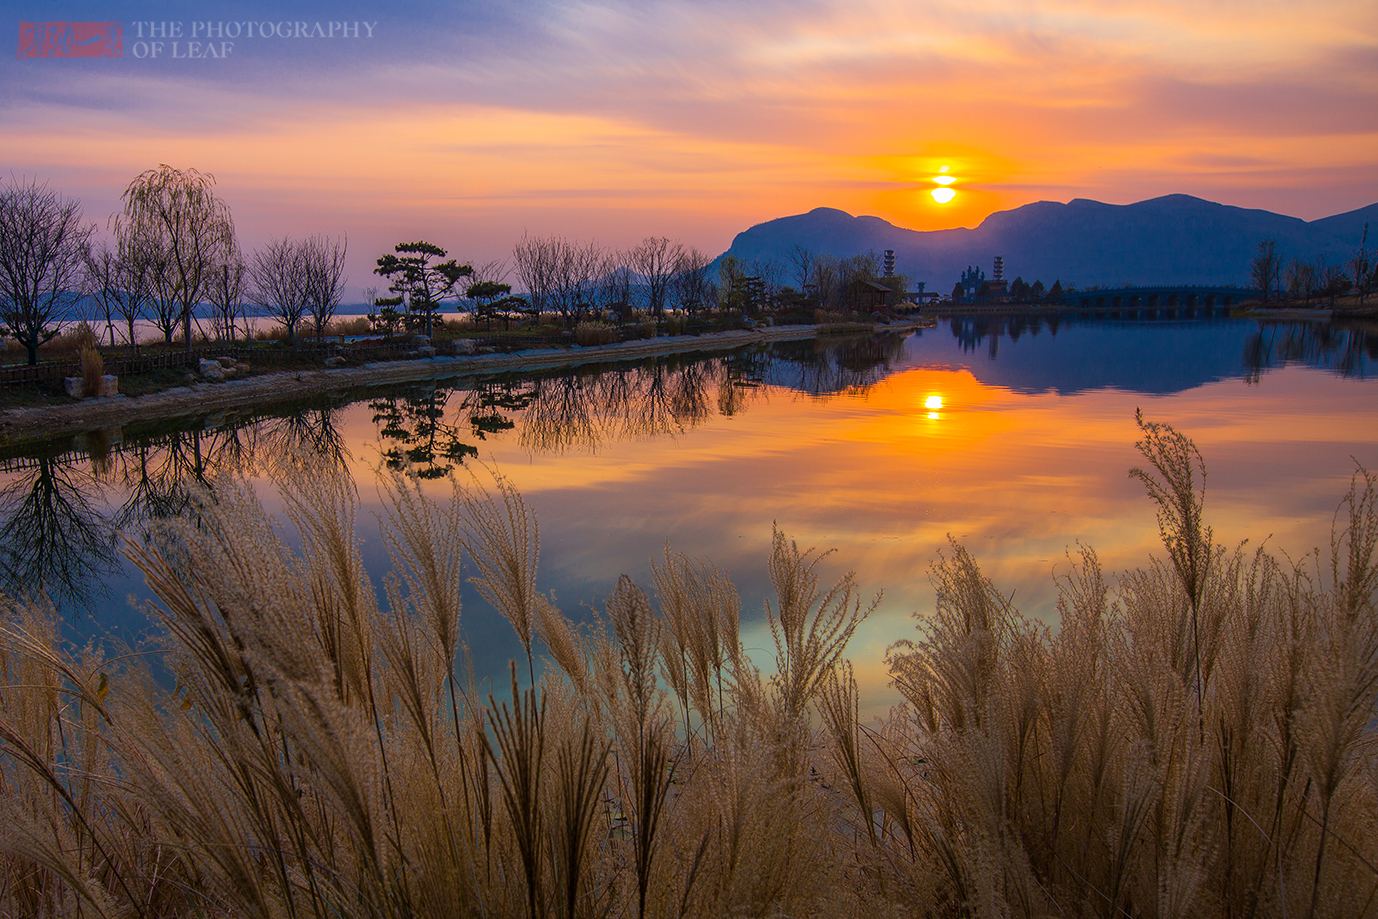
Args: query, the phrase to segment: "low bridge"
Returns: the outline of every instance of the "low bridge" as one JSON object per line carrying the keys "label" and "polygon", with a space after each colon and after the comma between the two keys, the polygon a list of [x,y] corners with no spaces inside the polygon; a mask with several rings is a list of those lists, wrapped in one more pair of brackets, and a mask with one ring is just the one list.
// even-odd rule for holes
{"label": "low bridge", "polygon": [[1240,302],[1257,297],[1257,291],[1247,288],[1224,286],[1187,286],[1178,285],[1131,287],[1065,292],[1060,300],[1064,307],[1094,312],[1128,312],[1132,314],[1189,311],[1224,312]]}

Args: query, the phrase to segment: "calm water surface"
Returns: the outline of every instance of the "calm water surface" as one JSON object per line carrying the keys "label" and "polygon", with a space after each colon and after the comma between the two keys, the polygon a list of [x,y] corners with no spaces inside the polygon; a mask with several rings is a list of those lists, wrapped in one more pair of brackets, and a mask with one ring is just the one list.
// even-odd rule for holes
{"label": "calm water surface", "polygon": [[[1328,544],[1333,512],[1357,464],[1378,469],[1378,339],[1327,326],[1226,320],[1120,323],[965,318],[913,335],[801,344],[533,376],[451,380],[355,393],[270,414],[214,415],[180,427],[100,431],[0,457],[0,556],[11,584],[43,580],[68,612],[76,634],[138,634],[148,623],[135,604],[148,597],[141,578],[115,551],[117,532],[136,536],[151,521],[180,511],[189,483],[235,469],[255,477],[265,459],[290,448],[324,451],[346,466],[359,485],[362,551],[373,573],[384,569],[377,532],[376,470],[389,465],[410,467],[438,500],[449,496],[448,474],[478,460],[494,463],[515,482],[539,517],[542,589],[553,589],[565,611],[586,617],[625,572],[649,589],[651,561],[665,546],[710,560],[733,575],[744,602],[744,642],[769,656],[761,606],[770,592],[765,567],[774,523],[804,546],[835,550],[820,566],[826,581],[852,569],[867,596],[883,590],[884,599],[851,646],[868,707],[877,712],[895,701],[881,661],[887,644],[912,633],[912,614],[932,610],[928,567],[952,538],[970,549],[1003,592],[1029,614],[1054,622],[1052,577],[1078,542],[1094,547],[1110,573],[1140,563],[1158,547],[1154,511],[1126,470],[1137,464],[1135,410],[1190,434],[1206,457],[1208,518],[1222,542],[1262,541],[1295,557]],[[499,678],[520,648],[505,622],[466,589],[464,625],[480,673]],[[260,477],[269,510],[278,509],[271,487]]]}

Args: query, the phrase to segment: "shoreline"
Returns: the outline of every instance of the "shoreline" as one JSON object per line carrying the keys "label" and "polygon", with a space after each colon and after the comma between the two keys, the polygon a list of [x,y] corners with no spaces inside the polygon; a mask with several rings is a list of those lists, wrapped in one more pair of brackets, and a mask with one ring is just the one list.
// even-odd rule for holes
{"label": "shoreline", "polygon": [[[219,383],[197,383],[133,398],[123,395],[84,401],[68,405],[13,408],[0,411],[0,445],[11,447],[138,421],[167,420],[248,405],[267,405],[368,386],[598,363],[630,361],[670,354],[735,350],[761,343],[816,338],[823,326],[784,326],[638,340],[604,345],[549,348],[490,355],[450,356],[372,363],[357,367],[311,370],[289,370]],[[875,326],[872,330],[904,331],[925,326],[923,321],[910,320]]]}

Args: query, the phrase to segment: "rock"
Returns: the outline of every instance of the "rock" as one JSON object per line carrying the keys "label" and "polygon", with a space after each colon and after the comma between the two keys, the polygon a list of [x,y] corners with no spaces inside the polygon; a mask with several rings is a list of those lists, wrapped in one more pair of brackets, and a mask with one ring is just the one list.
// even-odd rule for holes
{"label": "rock", "polygon": [[242,375],[248,373],[251,367],[246,363],[236,363],[236,369],[237,373]]}
{"label": "rock", "polygon": [[221,356],[215,359],[220,363],[223,368],[232,369],[236,367],[236,360],[230,356]]}
{"label": "rock", "polygon": [[80,377],[64,377],[64,388],[67,395],[72,398],[76,399],[80,399],[84,398],[84,380]]}
{"label": "rock", "polygon": [[404,353],[404,359],[416,359],[420,356],[418,351],[414,350]]}
{"label": "rock", "polygon": [[476,342],[472,339],[457,339],[453,341],[453,350],[456,355],[471,355],[476,353],[477,349]]}
{"label": "rock", "polygon": [[324,360],[324,366],[327,368],[339,368],[345,366],[347,360],[341,355],[334,355]]}
{"label": "rock", "polygon": [[99,396],[103,398],[112,397],[116,396],[119,392],[117,375],[103,375],[101,379],[101,387]]}
{"label": "rock", "polygon": [[431,340],[429,336],[422,334],[417,334],[412,337],[412,344],[416,347],[427,346],[431,344]]}
{"label": "rock", "polygon": [[228,380],[236,376],[236,370],[234,366],[223,366],[221,371],[224,378]]}
{"label": "rock", "polygon": [[436,355],[436,348],[428,345],[417,349],[418,356],[422,358],[434,358]]}
{"label": "rock", "polygon": [[201,359],[198,364],[198,373],[207,380],[215,382],[224,380],[223,368],[218,360],[206,359]]}
{"label": "rock", "polygon": [[188,372],[190,373],[185,374],[183,379],[185,384],[189,385],[194,384],[198,382],[198,378],[195,374]]}

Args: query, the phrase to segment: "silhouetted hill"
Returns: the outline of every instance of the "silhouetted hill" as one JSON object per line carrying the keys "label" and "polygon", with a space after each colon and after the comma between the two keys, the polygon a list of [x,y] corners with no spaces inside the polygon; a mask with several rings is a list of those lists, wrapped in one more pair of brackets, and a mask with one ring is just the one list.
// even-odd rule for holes
{"label": "silhouetted hill", "polygon": [[989,276],[994,255],[1004,256],[1006,278],[1042,279],[1049,287],[1056,278],[1076,286],[1167,283],[1248,285],[1250,262],[1261,239],[1275,239],[1284,262],[1294,257],[1344,260],[1358,244],[1364,222],[1372,222],[1378,236],[1378,205],[1309,222],[1267,211],[1222,205],[1186,195],[1170,195],[1127,205],[1113,205],[1079,198],[1067,203],[1038,202],[988,216],[977,228],[914,232],[876,217],[854,217],[840,210],[824,208],[759,224],[737,235],[727,253],[743,259],[774,258],[786,264],[795,245],[839,257],[894,248],[897,270],[939,292],[949,291],[967,265],[979,265]]}

